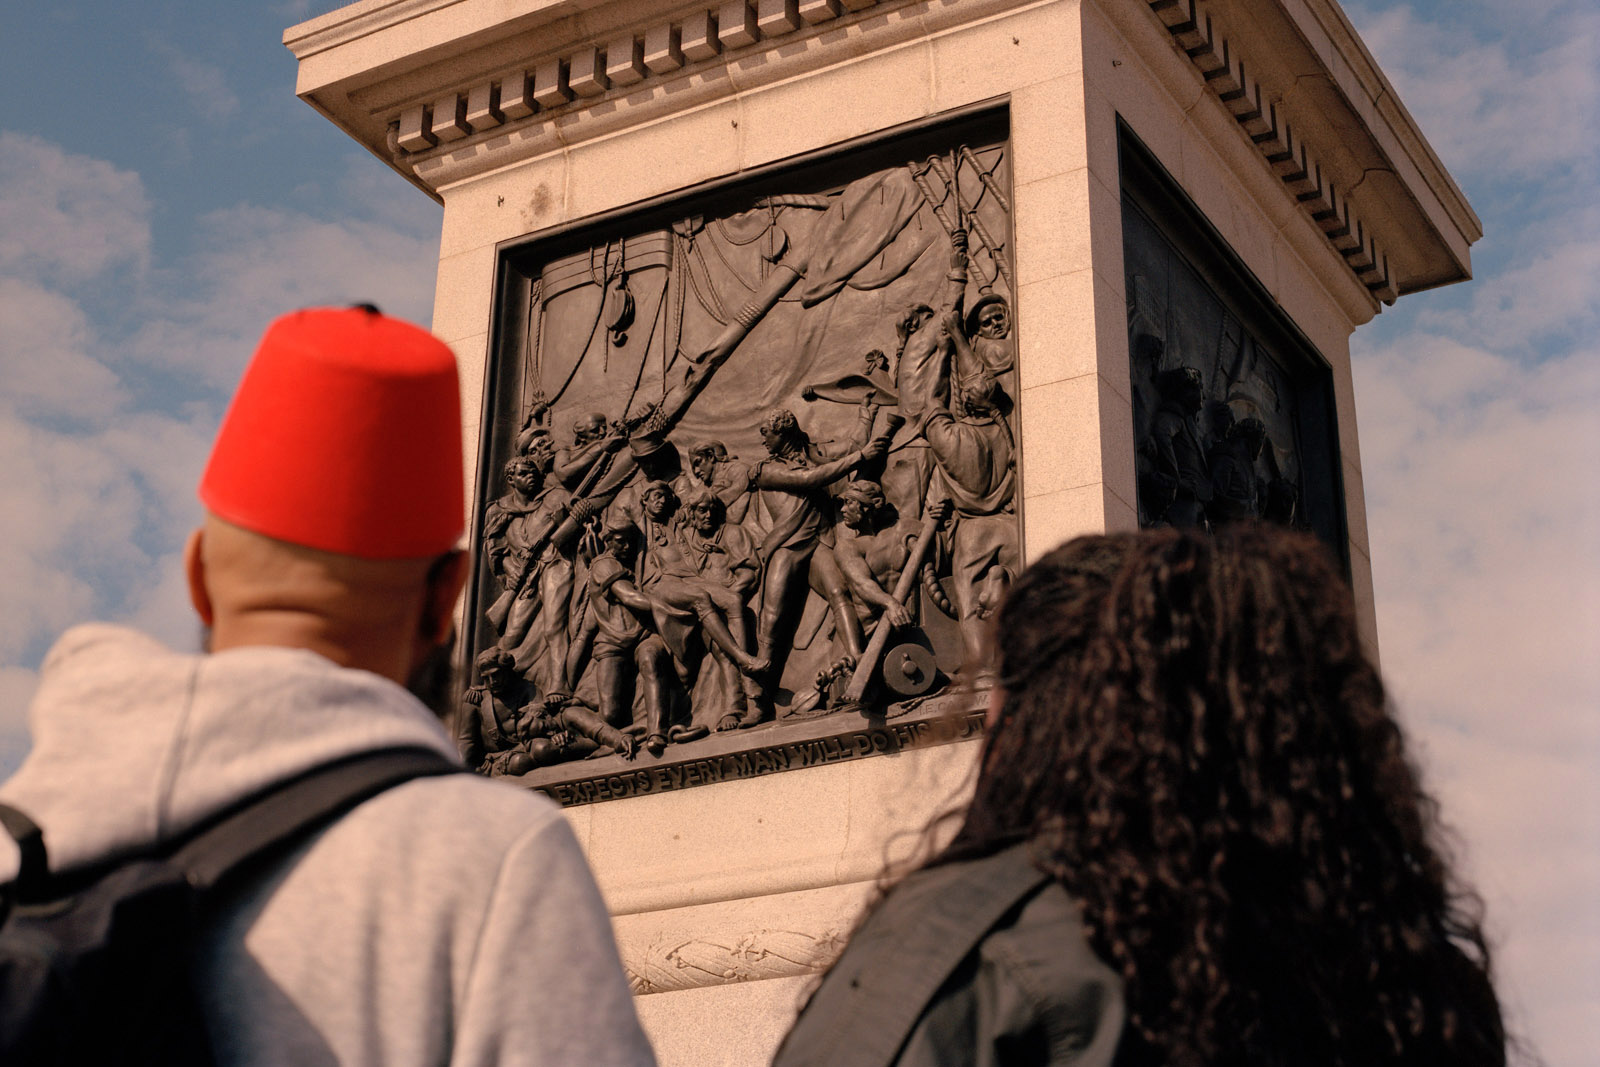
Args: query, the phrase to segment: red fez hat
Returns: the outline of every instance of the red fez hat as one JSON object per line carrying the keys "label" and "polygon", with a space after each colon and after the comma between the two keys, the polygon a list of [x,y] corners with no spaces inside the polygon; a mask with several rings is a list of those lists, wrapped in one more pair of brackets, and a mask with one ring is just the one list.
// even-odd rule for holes
{"label": "red fez hat", "polygon": [[460,403],[455,359],[450,349],[423,329],[364,308],[300,310],[278,319],[267,329],[224,418],[199,488],[200,499],[214,516],[250,531],[295,544],[370,560],[435,556],[453,547],[465,527]]}

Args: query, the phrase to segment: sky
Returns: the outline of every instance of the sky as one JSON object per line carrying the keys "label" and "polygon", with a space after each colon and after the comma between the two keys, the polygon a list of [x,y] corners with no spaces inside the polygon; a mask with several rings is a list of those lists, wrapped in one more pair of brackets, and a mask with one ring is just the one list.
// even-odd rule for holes
{"label": "sky", "polygon": [[[1485,224],[1470,283],[1403,298],[1353,337],[1356,393],[1384,676],[1449,828],[1462,871],[1484,898],[1502,995],[1529,1062],[1581,1067],[1600,1045],[1600,336],[1600,137],[1600,11],[1588,0],[1422,0],[1412,3],[1349,2],[1349,15]],[[25,712],[45,650],[67,625],[95,618],[127,622],[185,648],[197,640],[177,561],[184,534],[201,518],[193,490],[229,394],[265,324],[291,307],[364,301],[426,324],[430,317],[441,210],[294,96],[295,61],[280,43],[284,27],[337,6],[332,3],[201,5],[192,0],[85,3],[20,4],[7,18],[0,142],[0,776],[27,752]]]}

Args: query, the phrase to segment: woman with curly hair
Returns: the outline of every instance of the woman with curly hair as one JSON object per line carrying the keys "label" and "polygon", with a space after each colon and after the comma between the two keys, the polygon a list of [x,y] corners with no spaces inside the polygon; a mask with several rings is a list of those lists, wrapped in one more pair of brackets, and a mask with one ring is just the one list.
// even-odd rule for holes
{"label": "woman with curly hair", "polygon": [[1175,530],[1077,539],[1042,558],[1016,581],[997,619],[998,677],[975,796],[951,845],[892,890],[867,918],[788,1036],[776,1064],[1073,1064],[1124,1067],[1343,1067],[1505,1064],[1506,1043],[1475,897],[1455,883],[1440,845],[1435,804],[1422,789],[1375,670],[1360,648],[1350,594],[1324,549],[1309,537],[1264,527],[1233,527],[1213,535]]}

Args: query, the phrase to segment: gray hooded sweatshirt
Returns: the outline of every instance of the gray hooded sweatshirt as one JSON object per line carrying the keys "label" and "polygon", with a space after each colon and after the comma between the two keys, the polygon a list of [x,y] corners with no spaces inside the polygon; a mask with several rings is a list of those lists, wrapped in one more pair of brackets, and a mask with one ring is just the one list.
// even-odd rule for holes
{"label": "gray hooded sweatshirt", "polygon": [[[219,1060],[222,1064],[347,1065],[626,1065],[653,1063],[619,963],[608,916],[573,834],[553,803],[526,790],[466,774],[404,783],[358,806],[226,898],[221,919],[202,935],[196,978]],[[373,673],[342,668],[309,651],[260,647],[199,656],[178,654],[131,630],[94,623],[68,631],[47,656],[29,718],[35,747],[17,774],[0,787],[0,799],[28,813],[42,826],[53,870],[68,870],[167,840],[241,798],[328,761],[378,748],[426,747],[454,757],[454,747],[438,720],[403,688]],[[14,877],[18,852],[0,833],[0,883]]]}

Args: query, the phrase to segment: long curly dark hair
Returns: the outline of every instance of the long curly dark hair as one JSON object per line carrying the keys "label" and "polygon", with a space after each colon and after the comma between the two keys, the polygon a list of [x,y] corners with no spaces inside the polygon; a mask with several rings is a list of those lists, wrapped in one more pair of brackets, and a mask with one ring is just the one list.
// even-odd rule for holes
{"label": "long curly dark hair", "polygon": [[1476,897],[1456,885],[1439,841],[1435,802],[1423,791],[1376,672],[1360,647],[1350,592],[1323,548],[1309,537],[1271,528],[1234,527],[1215,534],[1173,531],[1079,539],[1049,554],[1020,576],[999,613],[997,639],[1002,703],[986,742],[976,796],[944,860],[984,854],[1017,839],[1031,840],[1036,862],[1080,902],[1092,946],[1124,978],[1128,1015],[1118,1065],[1503,1065],[1507,1049]]}

